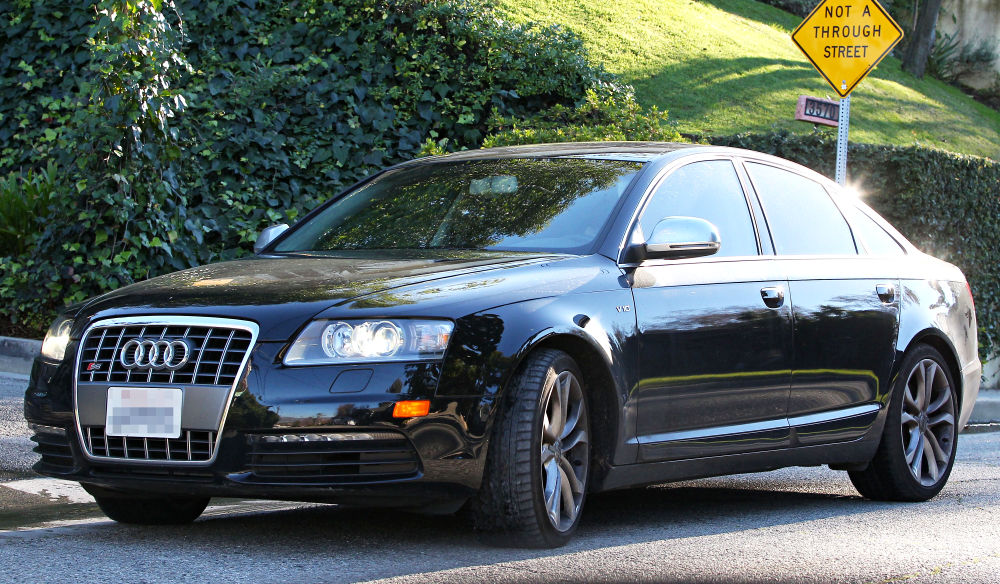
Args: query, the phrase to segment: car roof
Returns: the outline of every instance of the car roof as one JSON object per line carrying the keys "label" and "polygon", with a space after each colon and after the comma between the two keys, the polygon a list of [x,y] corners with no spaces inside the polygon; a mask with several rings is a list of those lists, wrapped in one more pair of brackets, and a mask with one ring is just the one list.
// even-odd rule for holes
{"label": "car roof", "polygon": [[514,158],[585,158],[619,160],[631,160],[639,162],[648,162],[680,150],[696,148],[712,148],[703,145],[665,142],[571,142],[500,147],[464,151],[445,155],[418,159],[405,163],[410,164],[425,162],[462,161]]}

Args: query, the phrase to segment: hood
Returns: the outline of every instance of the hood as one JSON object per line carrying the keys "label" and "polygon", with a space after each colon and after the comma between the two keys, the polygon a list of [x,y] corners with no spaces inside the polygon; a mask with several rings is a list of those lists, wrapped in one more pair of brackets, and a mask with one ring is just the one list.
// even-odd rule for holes
{"label": "hood", "polygon": [[[86,303],[77,315],[77,326],[81,327],[94,319],[116,316],[163,314],[207,315],[254,320],[261,326],[261,340],[286,340],[307,320],[324,310],[355,298],[430,281],[471,275],[485,271],[514,268],[551,260],[553,255],[533,253],[448,252],[432,253],[410,252],[386,254],[360,252],[352,254],[339,253],[335,256],[315,254],[246,259],[207,265],[153,278],[103,295]],[[74,336],[81,334],[82,330],[74,330]]]}

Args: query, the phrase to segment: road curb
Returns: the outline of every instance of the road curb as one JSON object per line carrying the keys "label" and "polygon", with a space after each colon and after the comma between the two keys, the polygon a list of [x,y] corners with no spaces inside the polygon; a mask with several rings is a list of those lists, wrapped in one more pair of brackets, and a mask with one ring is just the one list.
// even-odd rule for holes
{"label": "road curb", "polygon": [[993,389],[981,390],[978,397],[970,419],[970,423],[995,423],[1000,422],[1000,390]]}
{"label": "road curb", "polygon": [[0,372],[6,372],[18,375],[29,375],[33,360],[41,352],[42,342],[35,340],[0,336]]}

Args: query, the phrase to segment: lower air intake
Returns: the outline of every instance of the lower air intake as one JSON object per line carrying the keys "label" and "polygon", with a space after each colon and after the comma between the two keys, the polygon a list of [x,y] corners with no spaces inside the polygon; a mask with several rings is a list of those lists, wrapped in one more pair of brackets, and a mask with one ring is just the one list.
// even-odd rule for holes
{"label": "lower air intake", "polygon": [[84,436],[89,450],[94,456],[126,460],[201,462],[210,461],[215,444],[216,433],[211,431],[182,430],[179,439],[112,436],[106,435],[104,426],[89,426],[83,428]]}
{"label": "lower air intake", "polygon": [[419,457],[409,441],[403,434],[388,431],[346,432],[254,435],[248,436],[247,464],[251,474],[250,480],[254,482],[275,483],[304,482],[327,483],[390,480],[414,476],[419,470]]}

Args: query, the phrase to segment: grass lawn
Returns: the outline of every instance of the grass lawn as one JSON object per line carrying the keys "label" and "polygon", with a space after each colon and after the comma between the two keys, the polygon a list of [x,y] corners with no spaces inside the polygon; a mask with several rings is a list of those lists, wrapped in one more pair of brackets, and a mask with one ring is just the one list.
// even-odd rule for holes
{"label": "grass lawn", "polygon": [[[633,0],[621,3],[604,0],[501,0],[501,5],[512,20],[564,25],[582,36],[592,58],[636,88],[639,102],[667,109],[680,132],[718,134],[786,128],[799,132],[810,132],[812,125],[792,120],[798,95],[836,98],[835,94],[789,38],[801,18],[753,0]],[[852,92],[850,139],[857,142],[930,145],[956,152],[1000,158],[1000,114],[972,100],[953,87],[927,77],[919,80],[901,70],[899,59],[889,57]]]}

